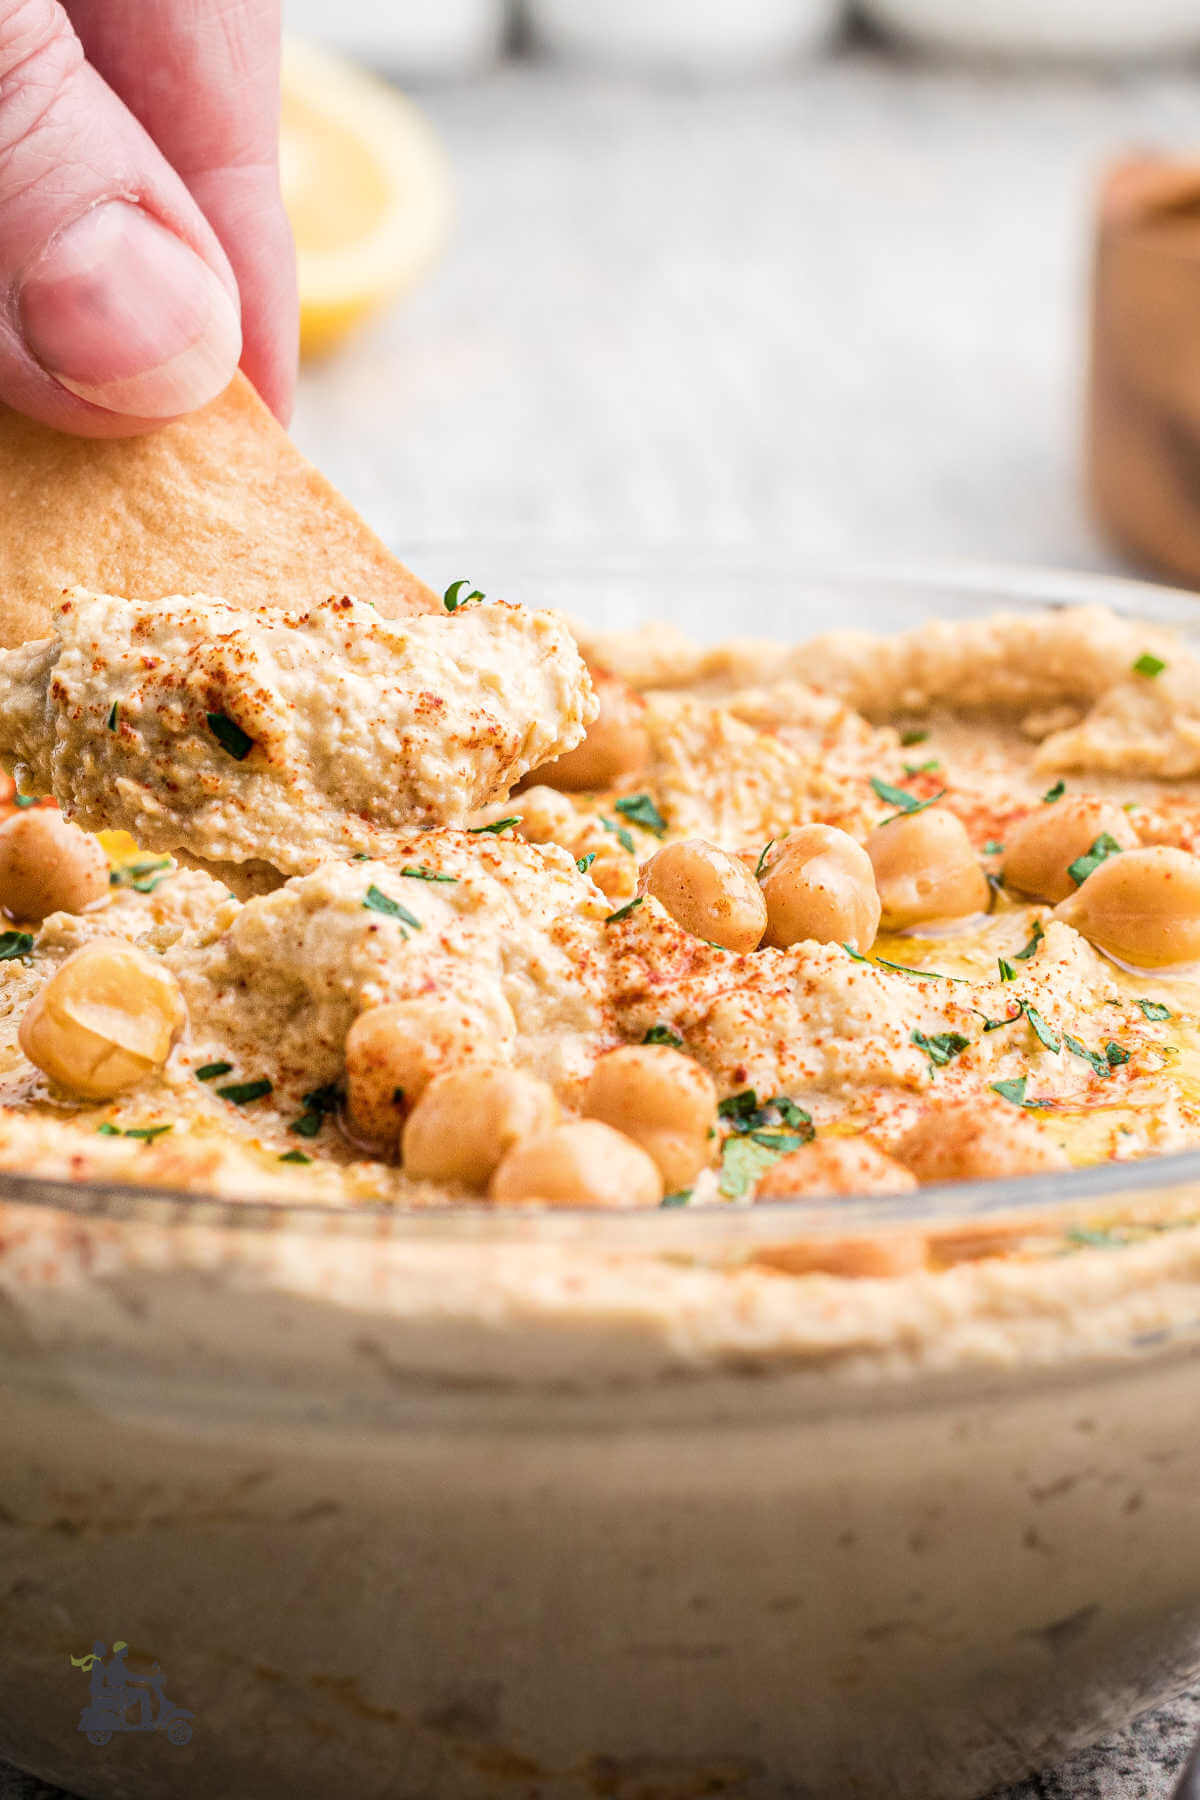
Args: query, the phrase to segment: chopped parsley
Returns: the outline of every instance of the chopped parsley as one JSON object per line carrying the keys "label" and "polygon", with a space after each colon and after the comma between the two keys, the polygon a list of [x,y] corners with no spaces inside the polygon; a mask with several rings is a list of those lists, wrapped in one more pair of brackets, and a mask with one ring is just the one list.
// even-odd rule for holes
{"label": "chopped parsley", "polygon": [[787,1096],[775,1096],[759,1105],[755,1090],[747,1089],[728,1097],[719,1104],[718,1112],[731,1128],[722,1146],[719,1191],[725,1198],[736,1199],[751,1191],[763,1173],[782,1157],[812,1141],[816,1133],[810,1115]]}
{"label": "chopped parsley", "polygon": [[265,1097],[273,1091],[273,1082],[266,1077],[253,1080],[231,1084],[216,1090],[219,1097],[237,1105],[245,1105]]}
{"label": "chopped parsley", "polygon": [[939,770],[942,766],[939,758],[932,758],[921,763],[904,763],[904,773],[910,778],[922,774]]}
{"label": "chopped parsley", "polygon": [[693,1195],[693,1190],[688,1188],[666,1195],[659,1205],[664,1208],[669,1208],[685,1206],[690,1203]]}
{"label": "chopped parsley", "polygon": [[965,978],[954,977],[939,972],[919,969],[878,957],[874,959],[876,966],[882,967],[921,979],[929,979],[946,980],[957,983],[965,980]]}
{"label": "chopped parsley", "polygon": [[751,1191],[764,1173],[784,1156],[801,1147],[807,1140],[794,1134],[782,1133],[757,1133],[751,1136],[728,1136],[722,1146],[719,1191],[727,1199],[739,1199]]}
{"label": "chopped parsley", "polygon": [[[288,1126],[289,1131],[306,1138],[315,1137],[320,1131],[326,1115],[337,1111],[342,1101],[342,1093],[335,1083],[326,1083],[310,1091],[303,1096],[304,1112]],[[399,1104],[403,1099],[403,1090],[397,1090],[400,1096]]]}
{"label": "chopped parsley", "polygon": [[193,1072],[196,1078],[203,1082],[211,1081],[232,1072],[233,1065],[227,1061],[215,1061],[196,1068]]}
{"label": "chopped parsley", "polygon": [[453,884],[459,882],[459,877],[432,870],[421,865],[409,865],[401,868],[398,872],[401,877],[430,882]]}
{"label": "chopped parsley", "polygon": [[802,1141],[809,1142],[816,1134],[809,1113],[787,1096],[774,1096],[759,1104],[755,1089],[746,1089],[725,1098],[718,1104],[718,1116],[725,1120],[736,1135],[755,1134],[769,1127],[777,1127],[781,1123],[802,1136]]}
{"label": "chopped parsley", "polygon": [[648,793],[642,792],[614,802],[614,807],[624,818],[659,837],[663,836],[667,828],[667,822]]}
{"label": "chopped parsley", "polygon": [[106,722],[107,730],[114,733],[117,731],[119,718],[119,703],[114,701],[110,709]]}
{"label": "chopped parsley", "polygon": [[123,1129],[106,1120],[97,1127],[98,1134],[109,1136],[117,1136],[149,1142],[173,1129],[170,1123],[153,1126],[128,1128]]}
{"label": "chopped parsley", "polygon": [[1093,871],[1111,856],[1120,854],[1122,847],[1109,833],[1101,833],[1094,841],[1087,853],[1069,864],[1068,873],[1077,886],[1081,885]]}
{"label": "chopped parsley", "polygon": [[499,834],[520,824],[522,815],[508,817],[491,823],[468,829],[470,834]]}
{"label": "chopped parsley", "polygon": [[1023,1076],[1019,1078],[1003,1080],[990,1084],[992,1090],[1006,1100],[1020,1108],[1033,1104],[1025,1099],[1027,1078]]}
{"label": "chopped parsley", "polygon": [[1148,1021],[1159,1022],[1171,1018],[1172,1014],[1169,1008],[1161,1003],[1144,999],[1138,999],[1137,1004]]}
{"label": "chopped parsley", "polygon": [[399,919],[405,924],[415,929],[422,929],[421,921],[404,906],[384,893],[373,883],[368,889],[363,902],[364,909],[375,911],[385,916]]}
{"label": "chopped parsley", "polygon": [[97,1128],[98,1134],[109,1136],[118,1136],[122,1135],[120,1128],[108,1121],[104,1121]]}
{"label": "chopped parsley", "polygon": [[604,830],[616,836],[622,847],[631,855],[636,854],[635,844],[631,834],[624,826],[619,826],[612,820],[602,815],[599,821]]}
{"label": "chopped parsley", "polygon": [[1062,798],[1066,791],[1066,785],[1064,780],[1061,778],[1041,796],[1043,804],[1051,804]]}
{"label": "chopped parsley", "polygon": [[586,874],[596,859],[596,852],[589,852],[576,860],[576,865],[577,869],[580,874]]}
{"label": "chopped parsley", "polygon": [[32,933],[13,930],[0,931],[0,962],[24,958],[32,953],[34,946],[34,937]]}
{"label": "chopped parsley", "polygon": [[1030,939],[1022,949],[1012,953],[1014,960],[1027,961],[1033,956],[1044,937],[1044,932],[1040,922],[1035,920]]}
{"label": "chopped parsley", "polygon": [[942,798],[947,790],[943,789],[926,799],[920,799],[903,789],[894,786],[873,775],[870,779],[871,788],[880,800],[897,808],[897,812],[882,823],[890,823],[896,817],[909,815],[923,810]]}
{"label": "chopped parsley", "polygon": [[911,1042],[925,1053],[932,1067],[944,1066],[968,1048],[970,1040],[957,1032],[945,1032],[928,1035],[915,1029],[911,1035]]}
{"label": "chopped parsley", "polygon": [[172,862],[168,856],[123,865],[110,871],[109,881],[112,887],[125,887],[143,894],[151,894],[172,871]]}
{"label": "chopped parsley", "polygon": [[1089,1049],[1071,1034],[1064,1034],[1064,1042],[1069,1052],[1087,1063],[1099,1077],[1107,1078],[1112,1072],[1112,1065],[1105,1057]]}
{"label": "chopped parsley", "polygon": [[990,838],[983,846],[983,853],[989,855],[997,855],[1002,853],[1005,847],[1004,843]]}
{"label": "chopped parsley", "polygon": [[472,601],[485,599],[484,593],[477,589],[473,589],[463,597],[462,590],[471,586],[468,578],[462,578],[450,584],[443,596],[443,606],[448,613],[454,613]]}
{"label": "chopped parsley", "polygon": [[1167,666],[1165,661],[1152,653],[1144,652],[1132,663],[1132,672],[1148,678],[1153,678],[1162,673]]}
{"label": "chopped parsley", "polygon": [[990,1018],[982,1014],[978,1015],[984,1019],[983,1029],[985,1034],[1004,1027],[1014,1024],[1024,1016],[1024,1009],[1018,1004],[1018,1010],[1003,1018]]}
{"label": "chopped parsley", "polygon": [[[1022,1009],[1035,1035],[1043,1046],[1054,1054],[1060,1054],[1062,1046],[1058,1036],[1048,1025],[1036,1008],[1027,1002],[1021,1002]],[[1068,1039],[1068,1047],[1071,1047],[1072,1041]]]}
{"label": "chopped parsley", "polygon": [[223,713],[211,712],[206,714],[207,724],[223,749],[235,760],[240,762],[246,758],[254,746],[254,740],[233,720]]}
{"label": "chopped parsley", "polygon": [[776,841],[773,837],[765,844],[758,857],[754,872],[755,879],[761,881],[767,858]]}
{"label": "chopped parsley", "polygon": [[282,1163],[290,1164],[311,1165],[313,1159],[299,1149],[293,1149],[279,1155],[278,1160]]}
{"label": "chopped parsley", "polygon": [[644,1045],[666,1045],[676,1049],[683,1049],[683,1039],[669,1027],[658,1023],[648,1029],[642,1041]]}
{"label": "chopped parsley", "polygon": [[911,728],[901,731],[899,740],[902,747],[912,747],[927,741],[929,734],[928,730],[921,728]]}
{"label": "chopped parsley", "polygon": [[606,917],[604,921],[606,925],[623,920],[629,916],[644,903],[644,897],[640,896],[635,898]]}
{"label": "chopped parsley", "polygon": [[1131,1052],[1123,1046],[1113,1040],[1106,1043],[1104,1053],[1109,1066],[1114,1068],[1129,1062],[1131,1058]]}

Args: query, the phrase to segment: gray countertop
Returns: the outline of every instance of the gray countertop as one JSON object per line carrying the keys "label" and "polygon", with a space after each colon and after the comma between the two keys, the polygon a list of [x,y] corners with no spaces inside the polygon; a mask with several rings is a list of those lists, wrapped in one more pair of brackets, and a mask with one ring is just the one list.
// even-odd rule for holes
{"label": "gray countertop", "polygon": [[[710,550],[748,552],[777,566],[832,556],[967,558],[1099,568],[1111,566],[1080,508],[1077,467],[1090,199],[1102,159],[1133,144],[1186,144],[1197,129],[1200,77],[1196,72],[1104,78],[950,73],[858,54],[764,85],[736,90],[625,86],[513,65],[480,84],[428,93],[422,100],[452,152],[460,195],[457,233],[441,269],[409,302],[303,381],[295,435],[404,556],[435,582],[466,574],[493,592],[530,547],[580,557],[652,547],[694,562]],[[1005,1800],[1163,1800],[1200,1720],[1200,1693],[1165,1708],[1099,1748],[1007,1793]],[[63,1800],[55,1791],[0,1768],[0,1800]]]}

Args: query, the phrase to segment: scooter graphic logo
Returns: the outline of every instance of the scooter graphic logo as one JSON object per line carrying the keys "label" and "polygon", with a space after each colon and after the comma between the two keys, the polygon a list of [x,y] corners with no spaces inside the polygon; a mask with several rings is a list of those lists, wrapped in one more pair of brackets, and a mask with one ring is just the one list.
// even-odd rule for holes
{"label": "scooter graphic logo", "polygon": [[128,1644],[121,1640],[114,1641],[110,1655],[106,1659],[104,1642],[95,1641],[92,1651],[80,1657],[70,1656],[71,1665],[89,1674],[90,1701],[81,1711],[78,1728],[94,1746],[107,1746],[115,1732],[164,1731],[172,1744],[183,1746],[191,1739],[193,1711],[178,1706],[164,1694],[164,1677],[157,1662],[146,1677],[133,1674],[127,1667]]}

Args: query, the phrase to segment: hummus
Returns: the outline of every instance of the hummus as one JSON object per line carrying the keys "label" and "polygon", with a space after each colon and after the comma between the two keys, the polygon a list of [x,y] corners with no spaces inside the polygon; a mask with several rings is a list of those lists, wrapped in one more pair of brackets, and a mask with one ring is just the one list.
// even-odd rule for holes
{"label": "hummus", "polygon": [[176,850],[216,863],[261,861],[286,874],[314,868],[327,858],[376,853],[399,826],[460,821],[536,764],[576,745],[595,709],[586,672],[565,628],[550,614],[486,601],[446,614],[391,620],[351,598],[331,598],[301,613],[262,606],[241,609],[200,597],[138,602],[75,590],[61,600],[54,615],[55,636],[8,652],[0,663],[0,746],[35,792],[52,793],[69,815],[92,828],[125,828],[147,849]]}
{"label": "hummus", "polygon": [[[596,1062],[621,1045],[663,1044],[708,1071],[719,1103],[702,1165],[673,1203],[744,1202],[784,1193],[793,1168],[805,1191],[891,1190],[928,1179],[1132,1158],[1200,1143],[1200,979],[1192,967],[1140,971],[1123,966],[1048,904],[1025,900],[1004,881],[1006,835],[1024,819],[1088,795],[1120,804],[1131,842],[1193,853],[1200,831],[1196,662],[1186,647],[1096,610],[923,626],[891,641],[842,632],[790,650],[748,641],[703,650],[663,631],[584,640],[587,659],[639,709],[638,762],[615,788],[557,790],[552,758],[577,743],[595,708],[581,660],[557,619],[497,604],[394,623],[347,599],[295,613],[176,598],[153,606],[76,591],[59,606],[55,638],[9,653],[2,667],[4,739],[24,781],[92,828],[118,827],[108,899],[9,934],[0,1011],[0,1164],[229,1195],[434,1205],[481,1198],[464,1184],[413,1177],[396,1148],[365,1139],[346,1110],[348,1036],[366,1013],[433,999],[453,1018],[455,1057],[516,1070],[548,1086],[567,1119],[579,1112]],[[761,868],[773,842],[818,821],[865,843],[884,816],[952,812],[991,882],[986,908],[855,945],[811,939],[735,952],[686,929],[638,877],[663,845],[699,838]],[[85,1102],[27,1059],[17,1034],[23,1014],[73,952],[116,938],[146,947],[177,980],[188,1022],[160,1070],[105,1103]],[[1001,1146],[996,1167],[905,1152],[927,1119]],[[224,880],[145,852],[172,850],[203,863],[269,864],[275,891],[235,898]]]}

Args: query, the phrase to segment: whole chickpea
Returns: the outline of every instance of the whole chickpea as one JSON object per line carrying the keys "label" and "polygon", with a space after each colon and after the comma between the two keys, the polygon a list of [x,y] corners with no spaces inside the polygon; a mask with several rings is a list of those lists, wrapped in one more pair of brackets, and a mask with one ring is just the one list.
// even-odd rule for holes
{"label": "whole chickpea", "polygon": [[818,1137],[814,1142],[781,1158],[762,1175],[754,1190],[754,1200],[820,1197],[826,1195],[867,1195],[896,1193],[916,1189],[916,1180],[907,1169],[863,1139],[855,1137]]}
{"label": "whole chickpea", "polygon": [[539,1201],[549,1205],[625,1208],[658,1206],[665,1194],[661,1174],[649,1155],[627,1137],[598,1120],[582,1119],[564,1123],[512,1147],[492,1177],[488,1195],[496,1203]]}
{"label": "whole chickpea", "polygon": [[15,813],[0,826],[0,908],[16,919],[39,922],[55,911],[79,913],[109,893],[109,861],[99,842],[67,819],[56,808],[40,807]]}
{"label": "whole chickpea", "polygon": [[1107,835],[1124,851],[1136,846],[1139,840],[1122,808],[1111,802],[1082,796],[1039,806],[1008,831],[1003,874],[1005,885],[1034,900],[1057,903],[1075,891],[1077,884],[1069,872],[1069,865],[1085,855],[1100,837]]}
{"label": "whole chickpea", "polygon": [[346,1039],[347,1121],[353,1134],[386,1154],[396,1153],[405,1119],[435,1075],[456,1064],[480,1057],[486,1045],[479,1021],[449,1000],[432,997],[375,1006],[365,1011],[355,1020]]}
{"label": "whole chickpea", "polygon": [[684,1188],[711,1159],[711,1137],[717,1118],[717,1091],[711,1076],[697,1062],[669,1046],[626,1046],[605,1054],[597,1061],[584,1091],[582,1110],[587,1117],[601,1120],[641,1146],[657,1165],[668,1193]]}
{"label": "whole chickpea", "polygon": [[1101,949],[1136,967],[1149,968],[1200,961],[1200,858],[1168,845],[1128,850],[1098,865],[1078,889],[1055,908],[1054,917],[1068,923]]}
{"label": "whole chickpea", "polygon": [[690,839],[665,846],[651,857],[640,873],[638,892],[655,897],[678,924],[690,933],[733,951],[750,952],[759,944],[767,925],[767,905],[757,882],[741,860],[701,839]]}
{"label": "whole chickpea", "polygon": [[434,1077],[419,1097],[402,1131],[402,1160],[406,1173],[415,1178],[460,1184],[482,1190],[508,1151],[520,1140],[544,1133],[558,1123],[561,1109],[549,1084],[522,1070],[496,1064],[467,1064]]}
{"label": "whole chickpea", "polygon": [[1054,1171],[1068,1166],[1067,1154],[1044,1133],[1028,1115],[1000,1097],[989,1095],[930,1104],[920,1119],[892,1149],[892,1156],[912,1173],[920,1183],[997,1177]]}
{"label": "whole chickpea", "polygon": [[27,1058],[66,1091],[87,1099],[106,1100],[139,1084],[165,1063],[186,1016],[180,988],[172,973],[157,958],[117,939],[89,944],[64,961],[31,1002],[19,1025],[19,1042]]}
{"label": "whole chickpea", "polygon": [[568,793],[608,788],[644,767],[651,757],[650,739],[644,722],[645,701],[625,682],[601,669],[590,670],[599,710],[579,745],[527,776],[526,783],[541,783]]}
{"label": "whole chickpea", "polygon": [[962,822],[952,813],[936,806],[891,819],[872,832],[865,847],[873,868],[882,909],[882,924],[886,930],[899,930],[933,920],[961,917],[987,910],[990,895],[987,881]]}
{"label": "whole chickpea", "polygon": [[862,847],[846,832],[828,825],[812,824],[794,830],[771,852],[761,886],[769,921],[764,942],[783,948],[804,940],[847,943],[865,953],[874,940],[880,921],[880,903],[871,863]]}

